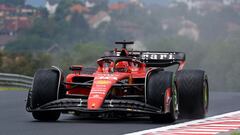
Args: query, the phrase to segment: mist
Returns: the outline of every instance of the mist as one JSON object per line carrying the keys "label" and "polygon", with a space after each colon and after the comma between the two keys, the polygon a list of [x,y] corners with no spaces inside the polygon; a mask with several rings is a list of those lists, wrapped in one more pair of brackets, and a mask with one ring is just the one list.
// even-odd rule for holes
{"label": "mist", "polygon": [[[239,3],[234,3],[225,5],[220,1],[215,2],[204,2],[197,7],[190,7],[186,3],[174,2],[169,5],[151,4],[146,7],[146,14],[138,18],[139,10],[133,17],[141,26],[137,28],[142,32],[133,36],[133,40],[140,41],[145,45],[144,49],[148,50],[171,51],[176,51],[185,52],[187,57],[186,69],[198,69],[205,70],[208,75],[210,90],[231,91],[235,91],[239,90],[240,86],[238,82],[240,74],[239,70],[240,68],[240,62],[238,58],[240,54],[240,9],[235,7],[240,5]],[[137,19],[143,19],[141,21]]]}
{"label": "mist", "polygon": [[[225,5],[219,1],[217,2],[204,2],[198,7],[194,7],[190,8],[186,3],[173,3],[170,5],[161,7],[161,5],[155,6],[157,5],[148,6],[151,10],[151,16],[157,20],[155,24],[146,31],[144,31],[146,36],[142,40],[147,48],[151,50],[176,51],[185,52],[187,57],[186,58],[187,63],[186,66],[187,69],[198,69],[205,70],[208,75],[210,90],[231,91],[238,91],[240,87],[238,81],[240,78],[240,63],[238,58],[240,54],[240,45],[239,47],[240,39],[240,10],[235,8],[240,3],[232,3],[232,5]],[[147,21],[151,20],[146,19]]]}

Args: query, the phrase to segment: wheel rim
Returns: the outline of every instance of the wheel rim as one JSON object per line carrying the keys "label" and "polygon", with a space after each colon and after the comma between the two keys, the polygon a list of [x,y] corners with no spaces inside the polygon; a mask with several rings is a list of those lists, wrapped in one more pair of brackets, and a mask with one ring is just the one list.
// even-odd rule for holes
{"label": "wheel rim", "polygon": [[205,79],[203,86],[203,99],[204,109],[206,113],[208,109],[208,85],[206,80]]}
{"label": "wheel rim", "polygon": [[177,93],[175,85],[173,87],[173,97],[172,95],[173,99],[172,97],[173,107],[173,113],[175,114],[173,114],[176,120],[177,118],[178,120],[178,102]]}

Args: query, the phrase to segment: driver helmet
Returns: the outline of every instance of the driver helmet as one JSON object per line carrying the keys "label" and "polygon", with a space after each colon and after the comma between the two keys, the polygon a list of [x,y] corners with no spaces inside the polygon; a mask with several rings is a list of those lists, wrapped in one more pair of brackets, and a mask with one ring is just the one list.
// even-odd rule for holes
{"label": "driver helmet", "polygon": [[128,71],[129,65],[127,61],[122,61],[117,63],[115,69],[117,70],[115,71],[122,72],[127,72]]}

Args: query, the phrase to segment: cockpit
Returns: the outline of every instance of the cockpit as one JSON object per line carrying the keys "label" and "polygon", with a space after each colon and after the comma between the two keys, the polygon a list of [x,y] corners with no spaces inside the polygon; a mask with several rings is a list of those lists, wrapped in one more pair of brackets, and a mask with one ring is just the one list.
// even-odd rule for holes
{"label": "cockpit", "polygon": [[137,72],[141,70],[144,70],[144,64],[137,60],[131,59],[132,58],[118,57],[106,57],[98,60],[97,62],[99,66],[98,68],[98,72],[102,72],[106,73],[113,72],[119,72],[124,73]]}

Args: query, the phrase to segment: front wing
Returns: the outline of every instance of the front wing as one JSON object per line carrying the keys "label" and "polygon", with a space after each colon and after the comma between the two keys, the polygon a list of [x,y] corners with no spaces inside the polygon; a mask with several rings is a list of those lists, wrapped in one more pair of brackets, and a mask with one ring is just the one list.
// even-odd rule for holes
{"label": "front wing", "polygon": [[28,112],[47,111],[56,111],[67,112],[72,111],[86,113],[95,113],[114,112],[126,112],[133,113],[152,114],[163,114],[163,112],[161,108],[154,107],[139,101],[131,100],[126,100],[112,99],[110,100],[106,99],[103,104],[101,109],[95,110],[91,110],[87,109],[87,99],[66,98],[65,98],[57,100],[56,100],[43,105],[37,108],[33,109],[32,110],[30,106],[25,107]]}

